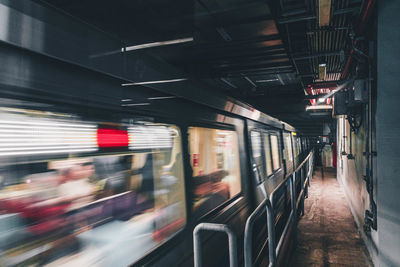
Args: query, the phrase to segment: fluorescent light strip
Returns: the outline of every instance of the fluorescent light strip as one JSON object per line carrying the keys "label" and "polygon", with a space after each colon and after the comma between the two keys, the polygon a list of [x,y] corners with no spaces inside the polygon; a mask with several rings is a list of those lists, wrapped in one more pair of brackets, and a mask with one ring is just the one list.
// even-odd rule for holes
{"label": "fluorescent light strip", "polygon": [[327,109],[331,109],[333,108],[332,105],[317,105],[313,106],[306,106],[306,110],[314,110]]}
{"label": "fluorescent light strip", "polygon": [[56,150],[60,150],[81,149],[87,149],[91,148],[93,149],[97,149],[97,147],[92,145],[84,145],[80,146],[50,146],[46,147],[46,146],[35,147],[31,147],[27,148],[28,147],[18,148],[12,148],[12,150],[9,149],[11,148],[0,148],[0,152],[8,151],[12,152],[13,151],[27,151],[46,150],[51,151]]}
{"label": "fluorescent light strip", "polygon": [[264,80],[257,80],[255,81],[259,83],[266,82],[279,81],[279,79],[266,79]]}
{"label": "fluorescent light strip", "polygon": [[3,136],[5,135],[0,135],[0,142],[6,142],[8,143],[13,142],[17,143],[24,142],[43,142],[49,143],[53,142],[53,143],[62,141],[63,142],[78,142],[76,141],[85,142],[94,142],[97,140],[97,136],[55,136],[49,135],[45,136],[41,135],[36,136],[28,135],[15,136],[11,135]]}
{"label": "fluorescent light strip", "polygon": [[90,152],[97,151],[97,125],[64,121],[48,119],[39,119],[34,117],[24,116],[14,116],[6,114],[8,118],[0,119],[0,156],[24,156],[44,154],[58,154],[67,153]]}
{"label": "fluorescent light strip", "polygon": [[178,82],[187,80],[187,78],[180,78],[176,79],[165,80],[149,81],[142,82],[124,83],[120,85],[122,86],[128,86],[145,85],[152,84],[167,83]]}
{"label": "fluorescent light strip", "polygon": [[13,152],[8,152],[0,153],[0,156],[13,156],[24,155],[28,156],[28,155],[47,154],[57,154],[68,153],[87,152],[93,152],[99,150],[96,148],[89,148],[87,149],[73,149],[55,150],[51,150],[37,151],[33,151]]}
{"label": "fluorescent light strip", "polygon": [[178,98],[175,96],[164,96],[160,97],[152,97],[146,98],[149,100],[156,100],[169,99]]}
{"label": "fluorescent light strip", "polygon": [[81,132],[92,132],[97,130],[94,128],[82,128],[70,127],[56,126],[50,127],[52,126],[31,125],[9,125],[11,124],[1,125],[0,123],[1,128],[6,128],[21,129],[32,130],[30,129],[41,130],[47,130],[45,131],[52,130],[58,130],[72,132],[70,131]]}
{"label": "fluorescent light strip", "polygon": [[[44,122],[40,121],[16,121],[0,120],[0,124],[8,124],[13,125],[13,124],[41,126],[47,126],[56,127],[60,126],[71,127],[93,128],[95,128],[98,126],[91,124],[72,124],[62,122],[54,121],[49,122],[43,121]],[[25,116],[24,119],[27,119]]]}
{"label": "fluorescent light strip", "polygon": [[122,106],[144,106],[152,104],[150,103],[133,103],[129,104],[122,104]]}
{"label": "fluorescent light strip", "polygon": [[[27,147],[31,147],[40,145],[45,146],[69,145],[92,145],[96,146],[97,142],[97,139],[85,140],[85,139],[68,141],[64,139],[60,142],[50,142],[46,139],[47,140],[31,140],[13,139],[9,140],[5,139],[0,139],[0,147],[21,147],[19,146]],[[55,140],[58,141],[60,140]]]}
{"label": "fluorescent light strip", "polygon": [[77,131],[64,131],[57,129],[51,129],[44,131],[43,129],[31,128],[33,129],[28,129],[24,130],[20,129],[0,129],[0,135],[6,134],[10,134],[10,132],[13,136],[18,135],[23,135],[23,136],[27,135],[34,136],[43,135],[50,136],[54,135],[69,136],[75,136],[88,135],[88,136],[92,135],[96,135],[96,131],[92,132],[82,131],[83,132]]}
{"label": "fluorescent light strip", "polygon": [[176,44],[190,42],[194,41],[194,38],[192,37],[186,37],[188,38],[184,38],[172,40],[163,41],[148,43],[137,45],[121,48],[121,52],[126,52],[136,50],[144,49],[148,48],[157,47],[163,46]]}

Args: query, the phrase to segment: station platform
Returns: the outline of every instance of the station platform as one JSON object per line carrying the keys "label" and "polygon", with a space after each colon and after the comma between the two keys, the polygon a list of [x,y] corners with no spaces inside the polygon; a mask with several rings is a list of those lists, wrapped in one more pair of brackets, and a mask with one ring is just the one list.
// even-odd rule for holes
{"label": "station platform", "polygon": [[305,201],[305,214],[299,221],[297,235],[297,245],[292,255],[289,266],[373,266],[366,247],[359,233],[348,205],[346,201],[345,196],[336,179],[336,170],[318,167],[315,170],[309,191],[308,197]]}

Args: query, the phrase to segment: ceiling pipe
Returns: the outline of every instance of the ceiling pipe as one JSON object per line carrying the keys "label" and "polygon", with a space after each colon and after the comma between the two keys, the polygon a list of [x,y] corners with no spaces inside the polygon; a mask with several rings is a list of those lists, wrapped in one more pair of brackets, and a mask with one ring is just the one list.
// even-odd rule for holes
{"label": "ceiling pipe", "polygon": [[329,97],[329,94],[325,93],[325,94],[310,95],[306,95],[304,98],[304,100],[308,100],[307,101],[312,99],[316,99]]}
{"label": "ceiling pipe", "polygon": [[[372,13],[374,5],[375,7],[376,1],[377,0],[369,0],[367,4],[364,12],[362,16],[356,33],[359,35],[363,35],[366,26]],[[342,73],[341,78],[342,79],[346,79],[348,75],[350,66],[352,61],[352,58],[354,53],[354,49],[351,49],[349,57],[347,59],[346,64]],[[353,44],[356,46],[359,40],[355,40]]]}
{"label": "ceiling pipe", "polygon": [[314,58],[320,57],[333,56],[340,56],[342,53],[342,51],[334,51],[330,52],[316,53],[309,55],[302,55],[294,56],[293,59],[296,60],[304,60]]}
{"label": "ceiling pipe", "polygon": [[316,19],[316,16],[314,15],[305,15],[303,16],[298,16],[292,17],[282,18],[278,20],[277,21],[278,24],[286,24],[298,22],[312,20]]}
{"label": "ceiling pipe", "polygon": [[321,83],[316,83],[310,84],[309,83],[308,88],[315,89],[324,89],[329,88],[329,89],[333,88],[333,89],[337,87],[339,85],[335,82],[325,82]]}
{"label": "ceiling pipe", "polygon": [[353,8],[352,7],[348,8],[338,9],[334,11],[334,15],[338,15],[350,13],[354,13],[359,11],[359,8]]}

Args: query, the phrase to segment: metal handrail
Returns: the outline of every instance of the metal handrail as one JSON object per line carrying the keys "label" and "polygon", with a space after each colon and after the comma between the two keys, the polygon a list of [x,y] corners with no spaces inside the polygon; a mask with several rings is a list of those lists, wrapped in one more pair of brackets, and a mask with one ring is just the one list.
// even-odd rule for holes
{"label": "metal handrail", "polygon": [[[276,255],[279,255],[280,250],[283,244],[284,238],[289,230],[290,222],[293,218],[293,222],[295,226],[297,222],[296,219],[297,210],[296,212],[296,205],[293,205],[294,202],[295,204],[296,199],[295,184],[295,180],[296,176],[297,175],[293,174],[292,179],[288,180],[290,181],[290,186],[291,204],[292,202],[291,209],[292,209],[289,216],[286,224],[280,238],[277,246],[275,250]],[[275,231],[275,230],[276,229],[272,230]]]}
{"label": "metal handrail", "polygon": [[[290,223],[293,223],[294,229],[297,229],[297,205],[299,200],[302,204],[303,202],[302,211],[304,215],[304,206],[305,188],[309,185],[309,181],[312,175],[314,166],[313,160],[314,156],[314,152],[312,150],[308,155],[295,170],[282,181],[272,192],[269,198],[265,198],[250,215],[247,219],[245,227],[244,240],[244,253],[245,267],[252,267],[252,247],[253,225],[257,218],[265,207],[267,214],[268,246],[269,252],[269,267],[272,267],[276,265],[277,257],[279,254],[289,229]],[[230,267],[238,267],[237,256],[237,242],[235,233],[231,230],[229,226],[224,224],[206,223],[200,223],[195,228],[193,232],[194,252],[194,267],[202,267],[201,246],[200,231],[212,231],[223,232],[228,234]],[[288,180],[290,182],[291,210],[289,217],[276,247],[275,246],[275,235],[274,198],[275,194],[281,187],[285,185]],[[306,162],[308,162],[308,169],[306,177],[302,182],[300,191],[298,196],[296,196],[296,188],[297,172],[303,167]],[[293,238],[296,239],[296,234]]]}
{"label": "metal handrail", "polygon": [[314,151],[312,150],[308,155],[296,169],[295,172],[297,172],[313,154]]}
{"label": "metal handrail", "polygon": [[[295,230],[297,227],[297,199],[299,198],[304,202],[304,188],[309,185],[309,180],[313,172],[313,163],[314,151],[311,151],[308,155],[292,174],[287,176],[272,192],[269,199],[267,198],[263,200],[251,214],[248,218],[246,222],[244,244],[244,249],[245,267],[252,267],[252,243],[253,225],[255,220],[265,206],[267,213],[267,221],[269,253],[269,267],[275,266],[277,255],[279,255],[283,242],[286,237],[291,221],[292,221]],[[275,228],[274,207],[274,199],[275,193],[289,180],[290,182],[291,206],[291,212],[277,246],[275,249]],[[308,161],[309,163],[309,170],[303,183],[301,183],[301,187],[298,198],[296,196],[296,174],[304,165]],[[301,212],[304,214],[304,204]]]}
{"label": "metal handrail", "polygon": [[269,234],[268,237],[269,256],[270,262],[269,266],[273,266],[276,261],[275,246],[275,232],[273,228],[274,224],[274,215],[271,203],[268,198],[265,198],[260,204],[248,218],[246,222],[245,228],[244,243],[244,249],[245,253],[244,258],[245,262],[245,266],[252,266],[252,238],[253,226],[256,219],[265,207],[267,214],[267,228]]}
{"label": "metal handrail", "polygon": [[271,203],[273,207],[274,205],[274,196],[277,191],[285,184],[286,184],[287,181],[292,178],[293,174],[297,173],[303,166],[308,159],[309,161],[309,159],[313,153],[313,151],[311,151],[308,155],[292,173],[292,174],[289,175],[271,192],[270,197]]}
{"label": "metal handrail", "polygon": [[200,223],[195,227],[193,232],[194,252],[194,267],[202,267],[201,246],[200,231],[210,231],[223,232],[227,234],[228,236],[229,251],[230,267],[238,267],[237,256],[237,242],[236,235],[231,229],[228,225],[224,224],[208,223]]}

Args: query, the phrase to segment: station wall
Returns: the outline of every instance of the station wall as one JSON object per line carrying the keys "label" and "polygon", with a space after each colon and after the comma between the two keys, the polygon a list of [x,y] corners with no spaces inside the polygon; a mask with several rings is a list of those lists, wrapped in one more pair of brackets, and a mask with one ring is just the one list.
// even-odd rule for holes
{"label": "station wall", "polygon": [[[366,149],[367,135],[366,123],[362,123],[361,127],[356,132],[352,132],[349,124],[347,120],[344,116],[337,118],[337,166],[337,178],[344,192],[354,217],[356,223],[369,251],[369,254],[377,267],[376,262],[378,253],[377,249],[378,243],[378,239],[377,232],[373,231],[366,233],[363,228],[365,211],[369,209],[370,202],[368,193],[366,189],[366,183],[364,177],[366,173],[366,158],[364,153]],[[374,167],[376,166],[376,159],[374,162]],[[376,168],[372,168],[376,174]],[[373,196],[376,197],[376,189]]]}
{"label": "station wall", "polygon": [[[400,107],[399,103],[400,95],[399,85],[400,81],[400,55],[398,51],[400,46],[400,35],[397,31],[400,27],[400,1],[390,0],[386,1],[377,1],[377,14],[376,59],[376,75],[373,75],[372,100],[372,151],[377,153],[373,157],[373,181],[374,187],[373,196],[377,206],[377,229],[365,232],[364,227],[365,210],[370,209],[370,203],[364,178],[366,174],[366,158],[362,153],[366,151],[367,133],[365,119],[357,133],[350,133],[350,126],[345,117],[341,116],[337,118],[337,152],[338,160],[337,177],[344,191],[356,222],[363,237],[375,266],[400,266],[400,153]],[[355,159],[347,158],[350,152]]]}

